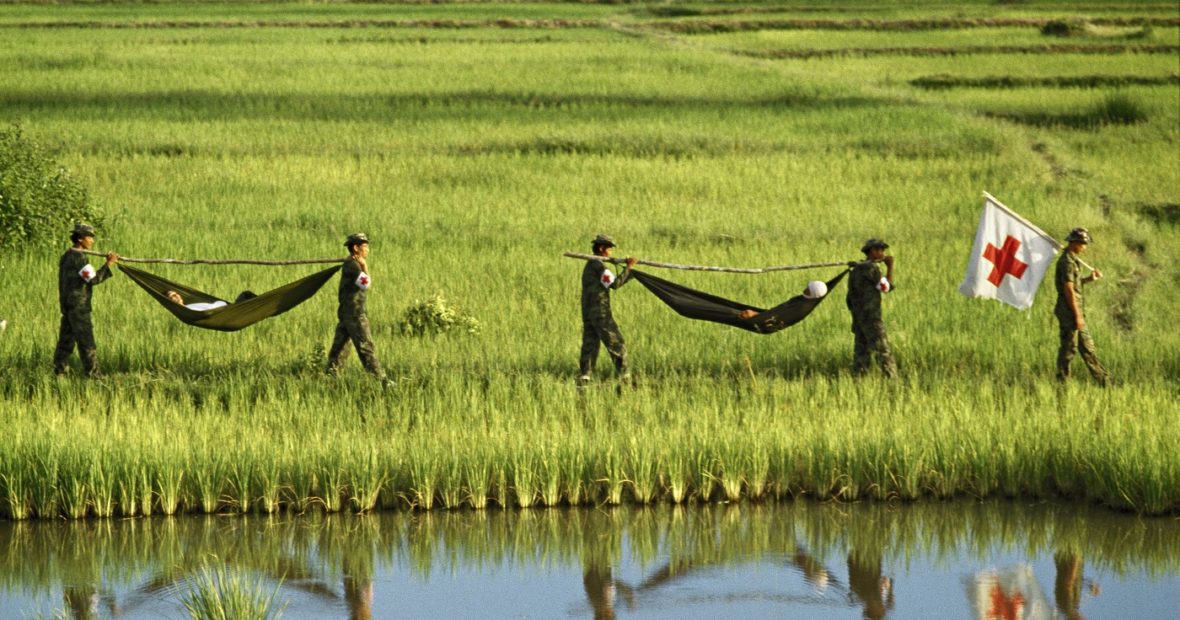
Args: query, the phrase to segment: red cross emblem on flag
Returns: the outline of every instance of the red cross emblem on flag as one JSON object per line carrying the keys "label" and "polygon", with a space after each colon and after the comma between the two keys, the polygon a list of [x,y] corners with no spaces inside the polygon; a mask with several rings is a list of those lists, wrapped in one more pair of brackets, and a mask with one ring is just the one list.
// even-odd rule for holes
{"label": "red cross emblem on flag", "polygon": [[993,263],[993,268],[987,278],[989,282],[998,287],[1001,283],[1005,275],[1010,275],[1018,279],[1022,278],[1028,265],[1016,257],[1021,245],[1020,241],[1009,234],[1004,241],[1002,247],[997,247],[989,242],[982,257]]}

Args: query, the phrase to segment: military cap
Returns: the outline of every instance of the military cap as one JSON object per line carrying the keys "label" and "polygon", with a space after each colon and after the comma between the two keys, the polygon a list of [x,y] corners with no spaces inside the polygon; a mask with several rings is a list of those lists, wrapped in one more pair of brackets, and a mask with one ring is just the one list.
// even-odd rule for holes
{"label": "military cap", "polygon": [[598,234],[593,241],[592,244],[593,247],[598,247],[602,246],[609,247],[615,247],[615,243],[611,237],[604,234]]}
{"label": "military cap", "polygon": [[369,243],[369,240],[365,234],[358,232],[349,235],[344,243],[345,247],[349,247],[364,243]]}
{"label": "military cap", "polygon": [[1073,229],[1072,229],[1066,238],[1066,242],[1079,242],[1085,244],[1090,244],[1092,241],[1091,237],[1087,229],[1083,227],[1078,227]]}
{"label": "military cap", "polygon": [[71,235],[79,238],[88,236],[91,237],[95,237],[96,235],[94,228],[87,224],[81,223],[77,223],[72,231]]}
{"label": "military cap", "polygon": [[876,238],[871,238],[866,240],[861,249],[862,253],[867,254],[870,250],[875,248],[888,249],[889,245],[884,240]]}

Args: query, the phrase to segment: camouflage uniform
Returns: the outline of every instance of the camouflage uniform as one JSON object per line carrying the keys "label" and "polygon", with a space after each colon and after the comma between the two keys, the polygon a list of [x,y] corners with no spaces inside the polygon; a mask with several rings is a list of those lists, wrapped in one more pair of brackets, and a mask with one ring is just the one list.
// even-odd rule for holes
{"label": "camouflage uniform", "polygon": [[90,262],[81,251],[71,248],[62,255],[59,265],[59,303],[62,316],[59,331],[59,336],[53,359],[54,371],[59,374],[66,372],[68,359],[77,346],[85,374],[92,377],[98,374],[97,350],[91,319],[91,303],[92,287],[108,279],[113,273],[105,263],[88,282],[79,273]]}
{"label": "camouflage uniform", "polygon": [[346,346],[351,340],[356,349],[365,369],[379,378],[384,379],[386,375],[375,355],[375,349],[365,308],[366,291],[357,285],[357,279],[363,273],[359,261],[351,257],[343,263],[338,295],[339,303],[337,314],[339,320],[330,350],[327,371],[332,374],[338,373],[348,353]]}
{"label": "camouflage uniform", "polygon": [[1080,348],[1081,355],[1089,371],[1100,384],[1105,384],[1107,372],[1096,356],[1096,347],[1087,329],[1077,330],[1077,320],[1065,294],[1065,283],[1073,283],[1073,292],[1078,310],[1084,316],[1081,269],[1080,261],[1075,254],[1065,251],[1059,259],[1056,266],[1055,283],[1058,296],[1054,312],[1059,322],[1060,343],[1057,360],[1057,376],[1060,381],[1069,378],[1071,361]]}
{"label": "camouflage uniform", "polygon": [[896,367],[887,338],[882,316],[881,301],[882,293],[878,286],[883,276],[877,264],[867,261],[855,264],[849,277],[846,303],[852,317],[851,330],[855,335],[854,356],[854,372],[858,375],[867,374],[870,365],[872,353],[876,353],[885,376],[892,378],[896,375]]}
{"label": "camouflage uniform", "polygon": [[606,267],[602,261],[592,259],[586,263],[582,276],[581,310],[582,314],[583,330],[581,353],[579,363],[579,381],[586,381],[595,365],[601,344],[605,346],[621,376],[628,376],[628,367],[623,336],[613,318],[610,303],[610,290],[619,288],[629,281],[631,273],[630,269],[626,269],[607,287],[603,282]]}

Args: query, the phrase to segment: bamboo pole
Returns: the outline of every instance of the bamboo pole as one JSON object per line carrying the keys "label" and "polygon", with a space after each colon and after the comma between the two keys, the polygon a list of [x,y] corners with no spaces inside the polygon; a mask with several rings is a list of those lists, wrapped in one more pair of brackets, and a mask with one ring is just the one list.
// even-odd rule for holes
{"label": "bamboo pole", "polygon": [[[636,264],[660,268],[680,270],[756,274],[780,271],[797,270],[837,266],[848,266],[852,264],[867,261],[843,261],[767,267],[759,268],[740,268],[713,266],[688,265],[651,261],[641,259],[636,261]],[[618,264],[626,263],[626,259],[611,257],[605,257],[589,254],[570,252],[565,252],[562,256],[584,260],[598,260]]]}
{"label": "bamboo pole", "polygon": [[[249,259],[195,259],[189,260],[165,258],[136,258],[120,256],[119,261],[131,263],[160,263],[189,265],[196,264],[213,264],[217,265],[232,264],[271,265],[294,265],[328,263],[339,263],[348,259],[344,258],[304,259],[278,261]],[[79,250],[85,254],[106,257],[105,253],[88,250]]]}

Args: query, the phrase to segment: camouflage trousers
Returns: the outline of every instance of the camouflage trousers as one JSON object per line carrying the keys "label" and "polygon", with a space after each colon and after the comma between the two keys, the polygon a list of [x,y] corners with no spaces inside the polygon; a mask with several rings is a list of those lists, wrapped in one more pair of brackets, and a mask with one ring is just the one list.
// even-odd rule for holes
{"label": "camouflage trousers", "polygon": [[606,348],[620,375],[625,375],[628,370],[626,351],[623,337],[617,325],[611,316],[583,316],[583,332],[581,352],[579,362],[579,377],[589,376],[596,363],[601,344]]}
{"label": "camouflage trousers", "polygon": [[98,374],[97,348],[92,327],[91,314],[88,310],[80,309],[69,309],[63,312],[60,325],[58,341],[54,353],[53,361],[54,373],[61,374],[67,371],[68,360],[76,347],[79,352],[85,374],[92,377]]}
{"label": "camouflage trousers", "polygon": [[347,345],[351,341],[357,351],[364,368],[369,372],[379,378],[385,378],[385,373],[375,354],[375,347],[371,335],[369,322],[366,315],[352,317],[340,316],[328,357],[327,373],[334,374],[338,373],[348,355]]}
{"label": "camouflage trousers", "polygon": [[854,334],[854,374],[862,376],[868,373],[874,352],[885,376],[891,378],[896,377],[896,365],[887,338],[883,321],[877,319],[862,321],[853,321],[852,330]]}
{"label": "camouflage trousers", "polygon": [[1067,318],[1059,318],[1059,326],[1060,342],[1057,359],[1057,379],[1063,381],[1070,377],[1070,366],[1074,355],[1080,351],[1081,356],[1092,376],[1101,384],[1105,384],[1108,375],[1106,370],[1097,358],[1095,345],[1087,329],[1077,330],[1075,319],[1071,316]]}

